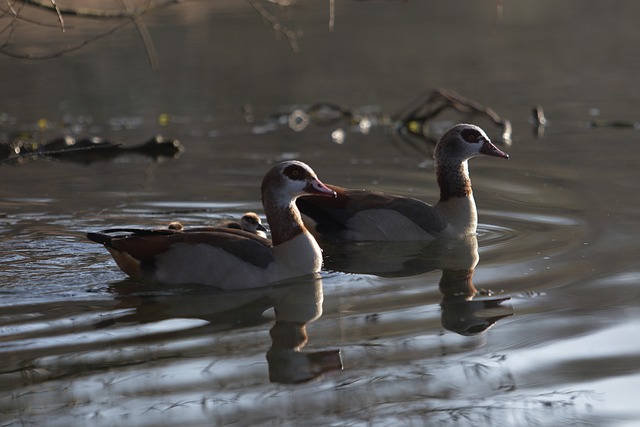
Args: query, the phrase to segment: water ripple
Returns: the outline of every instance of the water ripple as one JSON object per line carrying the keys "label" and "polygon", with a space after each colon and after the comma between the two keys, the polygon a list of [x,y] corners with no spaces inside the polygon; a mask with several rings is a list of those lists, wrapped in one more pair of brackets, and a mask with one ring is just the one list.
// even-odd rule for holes
{"label": "water ripple", "polygon": [[583,245],[588,228],[585,222],[581,220],[576,216],[564,215],[557,215],[526,212],[483,211],[480,216],[485,222],[478,224],[478,240],[482,253],[491,252],[507,247],[515,251],[526,250],[529,254],[535,246],[554,247],[554,253],[567,251],[571,248]]}

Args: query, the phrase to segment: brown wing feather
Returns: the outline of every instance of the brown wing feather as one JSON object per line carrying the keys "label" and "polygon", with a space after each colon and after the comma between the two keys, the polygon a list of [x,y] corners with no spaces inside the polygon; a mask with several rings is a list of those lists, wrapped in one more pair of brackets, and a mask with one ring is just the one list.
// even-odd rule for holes
{"label": "brown wing feather", "polygon": [[[143,263],[153,263],[156,257],[181,244],[193,245],[204,244],[220,248],[249,263],[263,268],[269,265],[273,260],[271,241],[241,230],[223,229],[212,227],[203,227],[184,231],[160,230],[125,230],[132,234],[112,236],[101,233],[91,233],[87,236],[92,240],[104,244],[116,258],[114,251],[125,253],[130,257]],[[108,231],[120,231],[116,229]]]}
{"label": "brown wing feather", "polygon": [[436,234],[446,228],[447,222],[443,215],[432,206],[428,204],[413,198],[393,195],[373,191],[349,189],[329,185],[337,194],[337,198],[328,198],[313,196],[300,197],[297,202],[299,208],[302,213],[312,218],[317,224],[317,231],[322,234],[335,234],[347,229],[347,223],[351,217],[362,211],[376,209],[386,209],[396,211],[403,215],[427,232]]}

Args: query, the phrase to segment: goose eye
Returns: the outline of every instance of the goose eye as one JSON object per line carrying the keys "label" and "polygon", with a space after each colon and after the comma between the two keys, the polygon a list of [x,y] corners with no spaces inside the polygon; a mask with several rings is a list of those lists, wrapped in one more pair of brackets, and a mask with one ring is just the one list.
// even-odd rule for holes
{"label": "goose eye", "polygon": [[470,129],[466,129],[460,133],[463,139],[467,142],[473,143],[477,143],[481,136],[481,134],[476,130]]}
{"label": "goose eye", "polygon": [[305,179],[305,172],[300,166],[296,165],[291,165],[287,167],[286,167],[283,172],[288,177],[293,180],[301,180]]}

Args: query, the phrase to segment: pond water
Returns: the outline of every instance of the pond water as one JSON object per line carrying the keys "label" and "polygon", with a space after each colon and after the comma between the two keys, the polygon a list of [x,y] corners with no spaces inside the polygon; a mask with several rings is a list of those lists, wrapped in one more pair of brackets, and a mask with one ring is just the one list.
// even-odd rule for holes
{"label": "pond water", "polygon": [[[135,147],[157,133],[180,141],[184,150],[173,157],[154,158],[129,151],[105,159],[28,157],[0,164],[0,425],[345,425],[632,426],[640,423],[637,395],[640,384],[640,232],[640,201],[637,194],[640,132],[631,125],[639,119],[638,2],[550,1],[527,2],[336,2],[333,32],[329,30],[329,1],[280,7],[257,2],[187,2],[153,11],[143,18],[155,49],[158,68],[151,70],[140,36],[133,24],[59,58],[40,61],[0,57],[0,124],[4,139],[17,132],[30,132],[42,142],[68,133],[78,138],[97,136]],[[320,278],[245,292],[219,293],[197,286],[170,287],[129,281],[102,247],[86,240],[85,232],[115,227],[165,227],[172,219],[199,226],[254,210],[262,215],[258,189],[263,174],[278,160],[296,158],[310,164],[324,182],[408,195],[434,203],[438,197],[428,140],[395,132],[390,117],[423,93],[445,87],[492,108],[513,124],[512,144],[499,143],[511,159],[479,158],[469,163],[479,215],[479,235],[465,241],[430,244],[368,244],[325,248],[325,267]],[[110,30],[112,22],[68,18],[66,35],[60,35],[54,17],[42,14],[54,26],[28,32],[23,21],[8,47],[20,52],[49,53]],[[434,137],[458,121],[478,123],[497,142],[502,130],[483,117],[450,112],[436,117],[428,127]],[[297,113],[319,102],[346,106],[359,121]],[[538,133],[530,120],[533,105],[542,105],[549,123]],[[258,11],[278,20],[295,40],[287,41]],[[623,121],[631,126],[589,126],[590,121]]]}

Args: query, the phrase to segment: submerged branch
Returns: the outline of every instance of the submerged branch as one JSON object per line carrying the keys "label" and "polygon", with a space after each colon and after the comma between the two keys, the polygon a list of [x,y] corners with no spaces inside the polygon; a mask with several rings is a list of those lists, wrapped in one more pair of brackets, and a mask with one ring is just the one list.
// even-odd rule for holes
{"label": "submerged branch", "polygon": [[464,114],[477,114],[485,116],[502,130],[502,138],[504,143],[510,143],[512,130],[510,121],[503,118],[491,108],[463,96],[450,89],[443,88],[426,92],[396,115],[396,119],[402,127],[407,128],[411,133],[422,134],[427,123],[445,110],[452,109]]}

